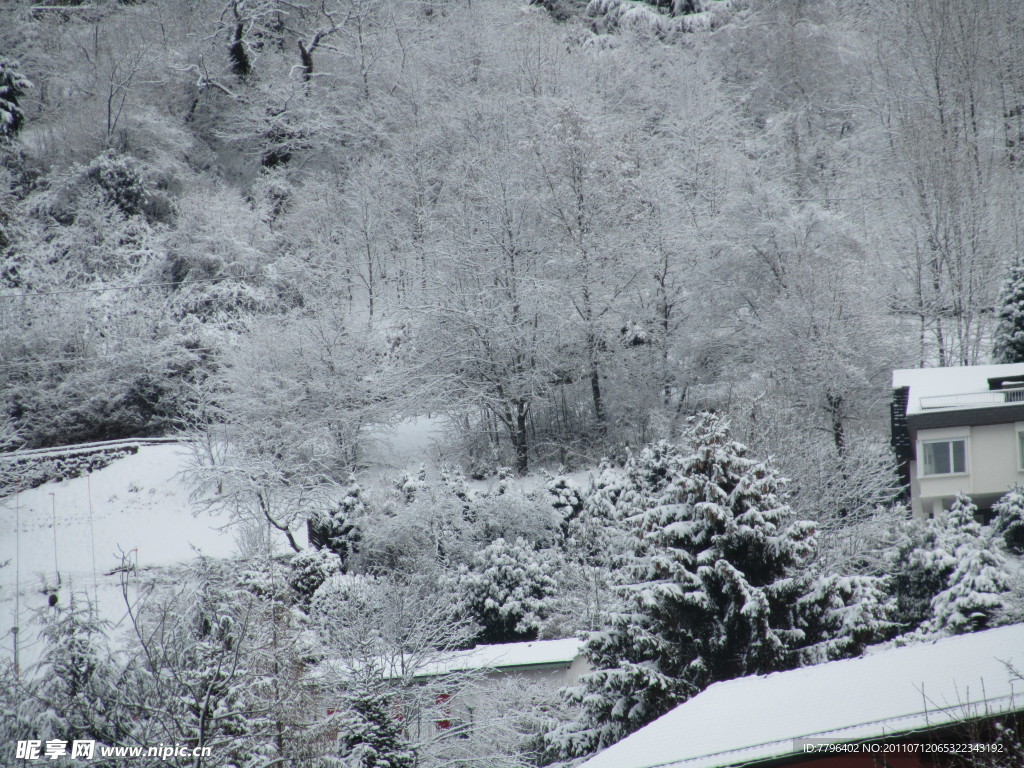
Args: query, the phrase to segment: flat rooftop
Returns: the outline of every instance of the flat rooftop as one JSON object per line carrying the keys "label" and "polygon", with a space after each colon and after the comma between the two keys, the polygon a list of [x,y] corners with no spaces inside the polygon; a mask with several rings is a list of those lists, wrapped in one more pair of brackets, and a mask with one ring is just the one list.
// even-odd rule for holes
{"label": "flat rooftop", "polygon": [[900,369],[893,372],[893,388],[910,387],[906,414],[911,415],[946,409],[984,408],[1005,405],[1020,405],[1024,400],[1024,394],[1015,393],[1008,395],[1007,390],[990,389],[990,380],[1024,376],[1024,363],[995,365]]}

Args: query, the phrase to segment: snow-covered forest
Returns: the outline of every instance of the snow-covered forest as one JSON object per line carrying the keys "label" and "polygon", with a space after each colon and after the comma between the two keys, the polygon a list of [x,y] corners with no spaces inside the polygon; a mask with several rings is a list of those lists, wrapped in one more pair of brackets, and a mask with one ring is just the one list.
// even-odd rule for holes
{"label": "snow-covered forest", "polygon": [[[853,656],[878,643],[908,644],[1024,620],[1024,488],[1012,489],[983,526],[967,496],[940,518],[913,522],[903,503],[888,435],[892,369],[1024,361],[1024,6],[1016,0],[5,0],[0,18],[0,453],[61,448],[42,459],[0,461],[0,500],[123,465],[126,453],[64,447],[125,438],[172,437],[187,447],[188,508],[235,535],[235,552],[141,571],[128,553],[102,568],[124,601],[113,614],[66,584],[13,633],[37,634],[35,658],[0,665],[0,755],[23,739],[210,746],[211,755],[152,762],[198,768],[398,768],[572,766],[719,681]],[[424,671],[475,645],[580,637],[591,672],[566,690],[467,671],[442,676]],[[490,704],[463,718],[454,702],[484,690]],[[380,460],[390,440],[402,460]]]}

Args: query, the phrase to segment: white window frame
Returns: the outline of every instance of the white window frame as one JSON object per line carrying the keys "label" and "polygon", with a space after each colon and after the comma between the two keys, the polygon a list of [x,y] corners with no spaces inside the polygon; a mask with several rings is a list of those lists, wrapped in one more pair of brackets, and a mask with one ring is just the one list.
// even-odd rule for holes
{"label": "white window frame", "polygon": [[[918,478],[940,478],[970,475],[970,464],[969,437],[965,435],[953,435],[946,437],[935,437],[919,441],[918,450]],[[945,473],[935,473],[929,474],[925,473],[924,447],[930,444],[959,442],[964,443],[964,470]],[[950,461],[951,468],[953,463],[951,454]]]}

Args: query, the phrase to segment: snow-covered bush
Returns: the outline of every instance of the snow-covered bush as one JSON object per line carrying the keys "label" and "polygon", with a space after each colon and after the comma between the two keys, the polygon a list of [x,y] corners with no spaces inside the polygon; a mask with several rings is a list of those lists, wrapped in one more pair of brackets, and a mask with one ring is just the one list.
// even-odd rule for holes
{"label": "snow-covered bush", "polygon": [[886,579],[873,576],[825,574],[818,577],[812,582],[810,590],[798,599],[797,606],[799,625],[806,635],[801,642],[800,656],[803,663],[812,664],[860,655],[865,647],[888,639],[898,631],[895,599],[888,592]]}
{"label": "snow-covered bush", "polygon": [[415,473],[411,473],[407,471],[403,471],[395,482],[395,486],[401,494],[406,503],[413,501],[416,496],[417,492],[423,489],[427,486],[425,465],[421,464],[419,470]]}
{"label": "snow-covered bush", "polygon": [[326,580],[335,575],[342,572],[342,563],[338,555],[329,550],[309,548],[295,555],[289,563],[290,571],[289,583],[302,603],[307,604],[312,597]]}
{"label": "snow-covered bush", "polygon": [[557,589],[552,558],[548,554],[534,550],[524,539],[518,539],[511,543],[499,538],[476,555],[469,567],[463,566],[458,576],[458,588],[468,614],[483,627],[479,639],[486,643],[500,643],[536,639],[542,622],[550,612]]}
{"label": "snow-covered bush", "polygon": [[90,451],[78,451],[64,455],[40,456],[18,458],[16,454],[5,456],[0,462],[0,498],[17,490],[22,491],[37,487],[46,483],[79,477],[103,468],[120,458],[137,453],[138,447],[130,445],[111,449],[100,448]]}

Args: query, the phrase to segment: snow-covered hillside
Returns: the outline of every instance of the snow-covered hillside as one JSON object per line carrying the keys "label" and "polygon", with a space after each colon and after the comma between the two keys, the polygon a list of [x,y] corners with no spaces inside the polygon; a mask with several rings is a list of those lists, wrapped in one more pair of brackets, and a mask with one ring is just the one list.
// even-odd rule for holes
{"label": "snow-covered hillside", "polygon": [[[169,566],[202,555],[225,558],[235,551],[235,538],[223,520],[210,516],[191,498],[193,489],[185,475],[192,454],[187,446],[178,444],[144,445],[136,453],[83,477],[49,483],[3,500],[0,506],[0,562],[9,561],[0,571],[0,614],[5,626],[21,626],[23,650],[31,648],[32,639],[26,634],[32,612],[47,605],[50,594],[57,594],[58,605],[69,601],[72,592],[86,592],[97,599],[103,617],[117,623],[125,613],[119,572],[126,557],[138,570],[129,580],[136,584],[160,566]],[[3,646],[4,656],[12,652],[10,634]]]}

